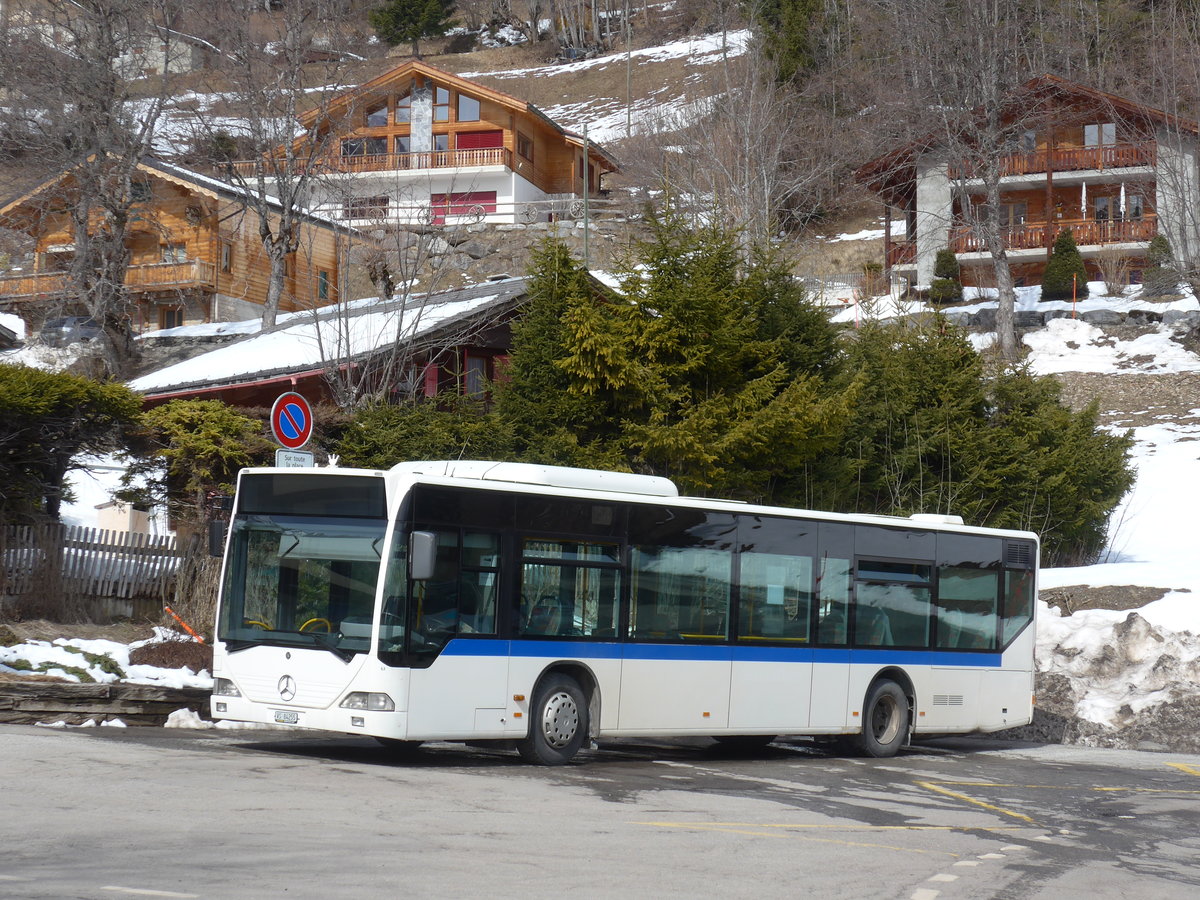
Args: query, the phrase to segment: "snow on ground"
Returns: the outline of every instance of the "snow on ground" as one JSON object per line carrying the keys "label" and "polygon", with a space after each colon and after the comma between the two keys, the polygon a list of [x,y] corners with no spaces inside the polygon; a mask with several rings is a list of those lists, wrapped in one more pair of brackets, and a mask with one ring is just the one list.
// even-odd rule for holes
{"label": "snow on ground", "polygon": [[130,663],[130,651],[146,645],[187,638],[167,629],[156,627],[152,638],[128,644],[99,639],[57,639],[53,642],[33,640],[9,647],[0,646],[0,671],[10,674],[29,670],[24,666],[14,665],[21,660],[35,671],[77,682],[86,681],[75,670],[83,670],[94,683],[123,682],[173,688],[193,687],[203,689],[211,688],[212,678],[208,671],[194,672],[190,668],[168,669]]}
{"label": "snow on ground", "polygon": [[0,312],[0,325],[13,332],[18,340],[23,340],[25,337],[25,324],[21,317],[11,313]]}

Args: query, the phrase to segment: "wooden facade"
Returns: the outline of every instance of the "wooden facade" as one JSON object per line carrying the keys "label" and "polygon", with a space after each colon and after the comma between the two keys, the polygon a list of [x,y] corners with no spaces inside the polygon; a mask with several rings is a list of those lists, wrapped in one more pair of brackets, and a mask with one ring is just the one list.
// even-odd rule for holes
{"label": "wooden facade", "polygon": [[[1192,240],[1195,222],[1186,212],[1197,205],[1192,178],[1163,179],[1162,169],[1185,170],[1196,151],[1197,124],[1049,75],[1028,82],[1013,98],[1005,118],[1011,123],[1010,150],[995,161],[1000,170],[999,230],[1017,284],[1036,284],[1058,235],[1069,227],[1093,278],[1100,279],[1103,260],[1118,254],[1132,281],[1139,281],[1150,240],[1162,232],[1174,246]],[[859,169],[856,178],[883,197],[889,221],[897,209],[907,226],[903,240],[885,239],[886,266],[927,285],[938,249],[949,248],[959,257],[965,283],[985,285],[990,282],[990,256],[973,210],[985,204],[985,185],[974,165],[947,157],[934,136],[928,136],[871,161]]]}
{"label": "wooden facade", "polygon": [[[266,301],[271,266],[258,233],[258,215],[247,204],[247,198],[232,186],[149,158],[139,165],[133,186],[134,200],[128,237],[129,265],[125,279],[135,331],[143,331],[199,322],[254,317]],[[28,314],[28,318],[71,312],[86,313],[69,272],[75,250],[74,226],[68,210],[78,194],[73,177],[69,172],[0,208],[0,224],[31,236],[35,242],[33,270],[0,275],[0,306]],[[309,217],[303,221],[300,247],[290,262],[280,309],[284,312],[328,304],[338,300],[346,232],[331,223]],[[92,216],[92,230],[101,227],[101,213]]]}
{"label": "wooden facade", "polygon": [[[512,221],[520,204],[556,197],[601,193],[604,175],[618,170],[615,162],[599,145],[588,141],[585,161],[583,137],[564,129],[531,104],[415,60],[410,60],[309,112],[301,121],[307,135],[292,148],[295,157],[320,174],[338,176],[315,188],[319,195],[313,207],[333,216],[354,221],[405,218],[404,210],[422,208],[427,224],[440,213],[428,209],[439,205],[453,217],[454,196],[468,193],[488,195],[485,203],[473,204],[491,221]],[[248,160],[233,164],[244,175],[262,168],[262,160]]]}

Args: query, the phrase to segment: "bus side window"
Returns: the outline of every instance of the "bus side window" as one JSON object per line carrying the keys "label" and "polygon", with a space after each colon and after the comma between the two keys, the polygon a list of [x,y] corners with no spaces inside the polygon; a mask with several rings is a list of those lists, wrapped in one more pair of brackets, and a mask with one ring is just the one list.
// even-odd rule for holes
{"label": "bus side window", "polygon": [[1020,571],[1006,570],[1003,613],[1003,641],[1005,645],[1012,640],[1031,619],[1033,611],[1033,571]]}
{"label": "bus side window", "polygon": [[818,582],[818,641],[823,644],[844,645],[848,642],[848,627],[850,576],[850,559],[826,557],[820,560]]}
{"label": "bus side window", "polygon": [[994,649],[996,638],[996,603],[998,591],[998,573],[993,570],[979,570],[962,567],[940,566],[938,572],[938,621],[935,647],[943,649]]}

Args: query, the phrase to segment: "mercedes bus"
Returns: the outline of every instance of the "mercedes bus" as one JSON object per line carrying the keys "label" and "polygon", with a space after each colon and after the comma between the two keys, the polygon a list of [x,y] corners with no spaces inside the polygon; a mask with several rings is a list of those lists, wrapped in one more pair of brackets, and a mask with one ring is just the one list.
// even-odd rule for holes
{"label": "mercedes bus", "polygon": [[249,468],[240,473],[224,556],[214,651],[213,717],[367,736],[399,748],[427,741],[496,742],[539,764],[562,764],[603,737],[689,735],[754,746],[784,735],[829,739],[874,757],[894,756],[913,736],[995,731],[1032,721],[1037,535],[967,526],[954,516],[916,515],[909,518],[825,513],[681,496],[672,482],[660,477],[506,462],[405,462],[389,470]]}

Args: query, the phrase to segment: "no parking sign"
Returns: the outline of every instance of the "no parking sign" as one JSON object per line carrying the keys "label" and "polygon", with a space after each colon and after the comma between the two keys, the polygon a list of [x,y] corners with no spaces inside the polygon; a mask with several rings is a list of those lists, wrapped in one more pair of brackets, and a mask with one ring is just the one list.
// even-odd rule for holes
{"label": "no parking sign", "polygon": [[271,427],[273,435],[280,445],[287,450],[297,450],[304,446],[312,436],[313,418],[311,407],[304,397],[294,392],[288,392],[279,396],[272,407],[271,418]]}

